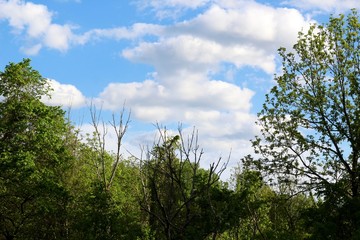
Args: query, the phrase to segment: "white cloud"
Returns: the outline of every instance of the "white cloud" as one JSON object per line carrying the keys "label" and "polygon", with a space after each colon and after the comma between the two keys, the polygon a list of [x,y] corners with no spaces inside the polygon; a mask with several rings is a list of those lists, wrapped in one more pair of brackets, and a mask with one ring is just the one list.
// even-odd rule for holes
{"label": "white cloud", "polygon": [[140,2],[146,6],[150,6],[154,8],[159,9],[167,7],[178,7],[191,8],[193,9],[204,5],[209,2],[211,1],[207,0],[144,0]]}
{"label": "white cloud", "polygon": [[67,25],[60,25],[52,23],[52,19],[53,13],[49,11],[45,5],[38,4],[17,0],[9,0],[11,1],[0,0],[0,20],[3,19],[7,20],[12,28],[14,33],[19,35],[24,34],[26,40],[31,43],[35,41],[34,46],[23,47],[24,52],[27,54],[37,54],[41,47],[47,47],[56,49],[62,51],[66,51],[69,47],[72,36],[71,26]]}
{"label": "white cloud", "polygon": [[[224,50],[218,46],[231,48],[237,44],[237,52],[241,48],[245,48],[252,52],[256,49],[257,53],[253,55],[256,59],[263,58],[273,61],[273,56],[270,56],[269,52],[280,46],[286,45],[296,39],[297,33],[302,27],[307,25],[308,21],[296,9],[274,8],[251,1],[218,0],[214,1],[206,0],[188,1],[182,0],[154,1],[146,1],[145,6],[149,5],[154,8],[170,7],[175,8],[193,8],[204,7],[205,11],[194,18],[187,21],[166,26],[143,23],[136,23],[129,27],[118,27],[106,29],[92,29],[82,34],[77,34],[73,32],[74,27],[66,24],[62,25],[53,22],[53,14],[45,5],[17,0],[6,1],[0,0],[0,19],[7,20],[14,33],[24,37],[26,41],[25,47],[21,47],[26,54],[36,55],[44,47],[66,52],[72,45],[84,44],[94,40],[100,40],[104,38],[118,40],[139,40],[145,36],[152,35],[158,37],[162,43],[170,42],[171,36],[176,42],[176,38],[181,41],[187,35],[197,41],[188,42],[193,47],[201,47],[206,44],[205,49],[211,45],[219,51]],[[262,67],[269,71],[274,67],[265,61]],[[232,57],[240,59],[237,53]],[[253,62],[252,57],[247,60]]]}
{"label": "white cloud", "polygon": [[178,34],[184,32],[209,39],[217,42],[223,45],[238,45],[253,46],[258,49],[263,49],[273,53],[279,46],[288,46],[294,43],[297,38],[298,32],[307,28],[311,20],[307,19],[298,11],[294,9],[282,8],[276,8],[250,1],[239,1],[234,9],[215,4],[194,19],[178,24],[171,30]]}
{"label": "white cloud", "polygon": [[44,47],[61,51],[66,51],[73,45],[85,44],[91,41],[106,38],[117,40],[125,39],[130,40],[134,40],[142,37],[146,35],[160,35],[162,31],[163,26],[153,24],[137,23],[130,27],[120,27],[105,29],[93,29],[81,34],[75,34],[73,31],[74,27],[67,24],[62,25],[53,22],[53,17],[54,13],[49,10],[45,5],[22,1],[23,0],[0,0],[0,20],[7,20],[14,34],[24,38],[25,42],[24,46],[20,48],[26,55],[36,55]]}
{"label": "white cloud", "polygon": [[23,52],[27,55],[37,55],[40,50],[41,50],[42,46],[41,44],[37,44],[33,45],[29,47],[22,47],[21,50]]}
{"label": "white cloud", "polygon": [[47,97],[43,97],[43,101],[47,104],[56,106],[71,107],[77,108],[79,107],[83,107],[86,103],[86,99],[83,95],[75,86],[68,84],[61,84],[55,80],[51,79],[47,79],[50,85],[50,87],[54,90],[50,92],[51,98]]}
{"label": "white cloud", "polygon": [[198,9],[196,8],[202,7],[211,2],[211,0],[134,0],[134,1],[138,7],[140,9],[144,11],[150,9],[155,12],[156,16],[161,19],[166,18],[175,18],[182,14],[185,11],[190,9],[191,10]]}
{"label": "white cloud", "polygon": [[208,72],[217,71],[218,67],[221,62],[226,62],[234,64],[239,68],[247,65],[260,68],[269,73],[275,72],[275,65],[274,60],[275,56],[273,52],[267,52],[263,49],[254,46],[247,43],[243,44],[231,45],[222,44],[210,39],[206,39],[188,35],[179,35],[181,36],[167,38],[153,43],[145,42],[132,49],[127,49],[123,51],[122,55],[130,60],[154,65],[160,74],[170,75],[179,70],[185,70],[193,72]]}
{"label": "white cloud", "polygon": [[[185,12],[202,8],[205,8],[211,4],[220,6],[225,9],[241,9],[244,5],[253,4],[260,6],[269,6],[272,4],[265,2],[265,4],[257,3],[261,1],[249,0],[133,0],[137,6],[141,10],[146,11],[150,9],[159,19],[170,18],[175,19],[184,14]],[[360,3],[356,0],[329,0],[325,1],[321,0],[282,0],[284,1],[279,1],[279,5],[289,6],[298,8],[302,10],[320,10],[328,12],[335,12],[339,13],[352,8],[360,8]],[[254,13],[253,16],[257,16]],[[261,17],[263,15],[257,15]]]}
{"label": "white cloud", "polygon": [[64,51],[68,49],[69,48],[69,44],[71,40],[72,36],[72,32],[70,26],[66,25],[62,26],[57,24],[51,24],[44,35],[44,43],[47,47]]}
{"label": "white cloud", "polygon": [[120,27],[105,29],[93,29],[81,35],[74,36],[73,41],[78,44],[85,44],[90,41],[95,40],[107,39],[120,40],[134,40],[138,39],[147,35],[152,35],[159,36],[162,34],[164,27],[160,25],[152,24],[140,23],[136,23],[130,27]]}
{"label": "white cloud", "polygon": [[360,8],[360,2],[357,0],[325,0],[327,1],[319,0],[291,0],[289,1],[284,1],[284,4],[288,4],[305,10],[320,10],[326,12],[332,12],[341,13],[347,10],[354,8]]}
{"label": "white cloud", "polygon": [[[237,162],[245,153],[249,153],[251,149],[250,139],[260,131],[255,124],[256,117],[252,112],[252,98],[255,94],[252,90],[221,79],[221,77],[211,78],[218,72],[228,73],[231,69],[231,75],[244,66],[249,66],[261,70],[270,75],[276,71],[275,57],[277,48],[281,46],[289,47],[296,42],[298,30],[306,29],[311,21],[303,16],[298,10],[285,8],[275,8],[257,3],[253,1],[239,1],[223,0],[213,4],[205,9],[202,13],[186,21],[162,27],[157,25],[153,26],[155,30],[147,31],[158,38],[151,41],[141,41],[133,47],[122,51],[122,56],[132,61],[144,63],[154,66],[156,72],[151,80],[129,83],[115,83],[109,84],[95,101],[101,102],[104,109],[119,110],[125,102],[131,108],[134,118],[151,123],[160,122],[165,124],[179,121],[188,126],[196,126],[199,130],[201,138],[201,144],[209,155],[214,156],[221,154],[225,157],[232,148],[233,161]],[[250,79],[236,79],[240,81],[247,81]]]}
{"label": "white cloud", "polygon": [[193,119],[189,118],[189,114],[201,111],[212,111],[229,112],[233,111],[244,112],[249,112],[251,107],[251,99],[254,93],[248,89],[243,89],[235,85],[221,81],[210,81],[206,80],[195,82],[186,80],[182,80],[179,84],[170,85],[166,87],[157,82],[150,80],[139,83],[114,83],[109,85],[100,95],[96,101],[101,102],[104,109],[118,110],[124,102],[131,108],[135,117],[144,121],[152,122],[161,121],[183,121],[191,123]]}
{"label": "white cloud", "polygon": [[[202,12],[187,21],[165,25],[137,23],[129,27],[120,27],[105,29],[93,29],[81,35],[73,34],[71,26],[53,23],[52,14],[44,5],[23,2],[18,0],[8,1],[0,0],[0,19],[6,19],[17,34],[23,34],[35,44],[23,49],[29,54],[35,54],[43,47],[65,51],[75,44],[85,44],[91,41],[104,39],[123,40],[135,40],[133,47],[123,50],[121,55],[129,60],[154,66],[156,72],[153,79],[129,83],[110,83],[93,102],[102,104],[104,110],[120,110],[124,103],[132,110],[133,116],[137,119],[152,123],[156,122],[171,123],[180,121],[187,125],[195,126],[199,129],[205,151],[218,151],[226,155],[232,148],[234,160],[251,148],[248,140],[259,131],[254,123],[257,116],[251,113],[253,90],[222,80],[219,76],[213,79],[214,73],[229,72],[234,75],[237,70],[245,66],[249,66],[263,71],[268,74],[273,74],[276,70],[275,57],[277,48],[281,46],[290,47],[296,40],[298,31],[308,26],[311,21],[303,16],[298,10],[285,8],[275,8],[252,1],[232,0],[154,0],[140,1],[161,15],[188,9],[202,8]],[[87,99],[74,86],[61,84],[51,79],[54,91],[52,100],[48,100],[49,103],[59,105],[83,106]],[[223,69],[224,63],[230,66],[230,71]],[[147,42],[146,35],[155,36]],[[244,81],[249,79],[238,79]]]}
{"label": "white cloud", "polygon": [[280,8],[275,8],[250,1],[243,2],[239,1],[235,8],[230,8],[214,4],[201,14],[190,20],[165,27],[158,33],[159,39],[154,42],[143,42],[131,49],[124,50],[122,55],[131,60],[150,64],[155,66],[159,73],[164,74],[167,70],[173,73],[173,69],[187,69],[191,71],[217,71],[220,62],[225,62],[233,64],[238,68],[245,66],[257,67],[268,73],[274,73],[276,50],[281,46],[289,48],[295,43],[299,31],[307,28],[312,21],[303,17],[300,12],[294,9]]}

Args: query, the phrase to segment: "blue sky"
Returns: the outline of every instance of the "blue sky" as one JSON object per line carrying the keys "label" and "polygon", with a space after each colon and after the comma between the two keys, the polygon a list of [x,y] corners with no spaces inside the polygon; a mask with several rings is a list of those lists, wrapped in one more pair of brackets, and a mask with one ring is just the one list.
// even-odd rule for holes
{"label": "blue sky", "polygon": [[[77,125],[82,120],[81,128],[90,132],[89,117],[89,106],[91,102],[102,107],[104,122],[113,112],[118,114],[125,101],[132,114],[132,120],[125,144],[126,149],[137,154],[138,146],[154,139],[154,122],[174,127],[183,122],[185,132],[195,126],[199,131],[200,143],[205,152],[205,164],[221,155],[226,157],[231,149],[232,155],[229,169],[235,165],[243,155],[252,153],[249,139],[260,133],[256,123],[256,113],[260,110],[265,95],[274,83],[274,74],[281,74],[276,50],[281,46],[290,49],[296,40],[298,31],[305,29],[312,23],[327,21],[330,14],[346,13],[350,8],[360,8],[360,2],[356,0],[299,0],[277,1],[225,0],[130,0],[126,1],[112,0],[99,1],[81,0],[44,0],[40,1],[0,0],[0,62],[2,69],[10,62],[17,62],[24,58],[31,58],[33,67],[49,80],[54,90],[52,100],[43,100],[50,104],[61,105],[66,109],[71,105],[71,117]],[[114,136],[109,133],[107,143],[110,150],[114,145]]]}

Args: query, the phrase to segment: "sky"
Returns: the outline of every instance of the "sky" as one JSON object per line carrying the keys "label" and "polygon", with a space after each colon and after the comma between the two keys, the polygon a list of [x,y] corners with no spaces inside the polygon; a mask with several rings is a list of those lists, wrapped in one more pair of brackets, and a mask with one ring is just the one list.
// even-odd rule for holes
{"label": "sky", "polygon": [[[276,52],[279,47],[290,49],[296,41],[299,31],[306,31],[310,24],[326,22],[331,14],[347,13],[351,8],[360,8],[360,0],[289,0],[285,1],[247,0],[42,0],[36,1],[0,0],[0,70],[4,69],[9,62],[17,62],[30,57],[32,66],[47,78],[54,91],[51,99],[43,99],[49,105],[60,105],[68,111],[73,123],[86,132],[91,132],[90,106],[94,105],[101,110],[101,118],[107,125],[113,114],[119,114],[124,105],[131,114],[131,121],[124,142],[123,152],[139,155],[141,145],[151,144],[155,140],[156,124],[168,127],[170,133],[176,130],[180,122],[186,135],[195,127],[199,135],[199,144],[204,150],[204,168],[220,157],[226,159],[231,152],[230,160],[225,176],[229,177],[232,170],[243,156],[252,153],[250,140],[261,133],[255,122],[267,94],[275,83],[274,76],[281,74],[281,62]],[[106,144],[110,150],[115,148],[115,135],[109,128]]]}

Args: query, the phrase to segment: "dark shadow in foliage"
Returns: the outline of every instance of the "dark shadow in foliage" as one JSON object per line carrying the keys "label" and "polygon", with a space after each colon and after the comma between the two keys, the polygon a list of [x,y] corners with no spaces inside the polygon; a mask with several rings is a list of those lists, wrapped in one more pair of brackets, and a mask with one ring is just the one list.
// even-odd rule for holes
{"label": "dark shadow in foliage", "polygon": [[305,226],[310,230],[311,236],[309,239],[322,239],[341,240],[345,239],[354,240],[360,239],[360,198],[353,198],[347,194],[342,192],[343,187],[339,188],[336,183],[327,187],[323,194],[325,195],[324,199],[318,201],[316,206],[307,210],[303,215],[305,222]]}
{"label": "dark shadow in foliage", "polygon": [[[214,187],[219,183],[219,176],[225,168],[226,164],[220,165],[221,159],[210,165],[209,171],[200,169],[200,163],[203,153],[198,144],[197,134],[194,130],[191,135],[186,140],[182,134],[181,127],[177,136],[168,136],[167,132],[159,127],[159,132],[160,136],[159,141],[147,155],[146,159],[141,160],[142,188],[142,195],[140,201],[141,208],[148,217],[148,221],[152,234],[157,239],[174,239],[178,240],[185,239],[203,239],[211,234],[216,234],[219,230],[217,225],[207,226],[202,222],[205,218],[201,214],[205,207],[212,206],[207,201]],[[209,225],[212,219],[207,219]],[[211,222],[215,224],[219,222]]]}
{"label": "dark shadow in foliage", "polygon": [[120,204],[115,201],[110,191],[106,191],[102,183],[100,182],[95,182],[92,187],[92,191],[83,197],[83,208],[81,213],[77,217],[77,232],[76,239],[101,240],[130,239],[137,239],[138,236],[141,236],[141,228],[136,219],[132,218],[131,214],[124,213]]}
{"label": "dark shadow in foliage", "polygon": [[236,184],[235,189],[235,196],[237,196],[238,206],[236,210],[237,220],[229,229],[227,232],[228,239],[240,240],[241,239],[285,239],[290,240],[305,239],[308,235],[308,231],[303,225],[303,219],[300,213],[312,205],[312,199],[300,193],[294,195],[285,187],[276,191],[267,184],[259,171],[254,170],[247,161],[243,161],[243,165],[235,169],[233,176],[233,180]]}
{"label": "dark shadow in foliage", "polygon": [[187,239],[193,239],[190,237],[194,236],[198,238],[195,239],[207,239],[208,236],[212,239],[216,239],[223,233],[228,230],[237,225],[239,219],[241,214],[241,206],[243,198],[240,195],[224,186],[217,185],[209,189],[205,192],[203,196],[197,198],[196,203],[199,207],[198,215],[195,216],[194,221],[196,224],[191,225],[189,228],[189,235]]}
{"label": "dark shadow in foliage", "polygon": [[59,107],[48,106],[41,102],[41,97],[49,94],[50,89],[46,79],[41,76],[37,71],[31,68],[29,58],[17,64],[12,63],[5,67],[5,71],[0,73],[0,94],[3,98],[0,102],[0,238],[5,239],[62,239],[67,238],[68,231],[67,218],[70,197],[65,185],[65,177],[74,159],[67,144],[67,138],[71,133],[70,127],[64,116],[64,111]]}

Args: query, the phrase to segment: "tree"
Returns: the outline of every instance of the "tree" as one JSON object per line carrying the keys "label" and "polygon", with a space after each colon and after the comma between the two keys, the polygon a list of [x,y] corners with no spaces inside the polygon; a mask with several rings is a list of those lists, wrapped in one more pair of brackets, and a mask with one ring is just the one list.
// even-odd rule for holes
{"label": "tree", "polygon": [[199,147],[197,141],[197,135],[194,131],[187,140],[184,137],[179,127],[179,134],[174,136],[169,136],[166,130],[159,129],[160,136],[159,141],[147,155],[146,159],[141,159],[142,188],[143,192],[140,199],[140,204],[142,209],[148,217],[150,229],[156,239],[204,239],[212,234],[216,235],[221,229],[216,224],[222,223],[217,218],[215,210],[221,208],[214,206],[219,200],[208,201],[216,194],[219,196],[228,196],[225,191],[214,192],[213,188],[219,183],[219,178],[226,165],[220,165],[220,159],[215,163],[211,164],[209,170],[204,170],[200,168],[200,163],[203,153]]}
{"label": "tree", "polygon": [[[303,194],[293,194],[288,186],[281,186],[280,191],[275,191],[267,184],[259,171],[249,168],[250,162],[243,161],[242,165],[236,168],[232,176],[232,182],[236,185],[234,186],[237,205],[231,206],[236,210],[232,214],[236,216],[236,223],[229,226],[223,239],[245,240],[248,239],[291,239],[295,240],[300,239],[306,239],[308,232],[304,226],[304,221],[302,213],[312,206],[312,199]],[[252,159],[246,159],[249,161]]]}
{"label": "tree", "polygon": [[31,68],[29,58],[17,64],[12,63],[5,67],[5,71],[0,73],[0,95],[4,98],[0,103],[0,228],[0,233],[4,239],[53,239],[67,236],[67,218],[68,204],[70,196],[64,184],[67,172],[73,161],[73,155],[67,143],[68,137],[72,134],[68,123],[64,117],[64,111],[59,107],[47,106],[41,102],[41,97],[49,93],[50,89],[45,78]]}
{"label": "tree", "polygon": [[271,228],[270,213],[272,198],[274,197],[274,193],[264,182],[261,176],[260,172],[245,169],[241,172],[238,172],[236,176],[236,191],[243,198],[239,203],[242,207],[240,210],[241,213],[234,234],[234,239],[269,239],[268,233]]}
{"label": "tree", "polygon": [[[306,33],[300,33],[293,50],[289,53],[282,47],[279,52],[282,58],[283,74],[276,77],[277,85],[272,88],[259,115],[259,124],[262,128],[262,137],[257,137],[253,142],[254,148],[260,156],[258,160],[254,162],[261,170],[268,173],[267,178],[277,177],[273,181],[280,184],[292,182],[299,190],[314,191],[322,196],[336,196],[340,205],[345,205],[350,202],[359,202],[360,172],[359,162],[360,152],[360,26],[358,13],[354,9],[346,18],[343,14],[338,17],[331,17],[329,22],[323,26],[312,25]],[[352,213],[347,218],[348,230],[354,232],[360,225],[359,219]]]}
{"label": "tree", "polygon": [[122,152],[122,140],[127,130],[130,119],[130,113],[125,117],[125,108],[120,113],[118,122],[113,114],[113,120],[109,123],[116,137],[117,147],[114,152],[108,151],[106,147],[106,134],[110,133],[105,122],[100,123],[101,112],[92,107],[90,110],[93,128],[94,130],[93,134],[87,134],[78,148],[77,161],[75,166],[71,183],[72,195],[75,200],[73,204],[73,228],[72,239],[136,239],[142,236],[141,221],[141,213],[136,196],[136,191],[140,184],[139,177],[139,168],[129,159],[124,159]]}

